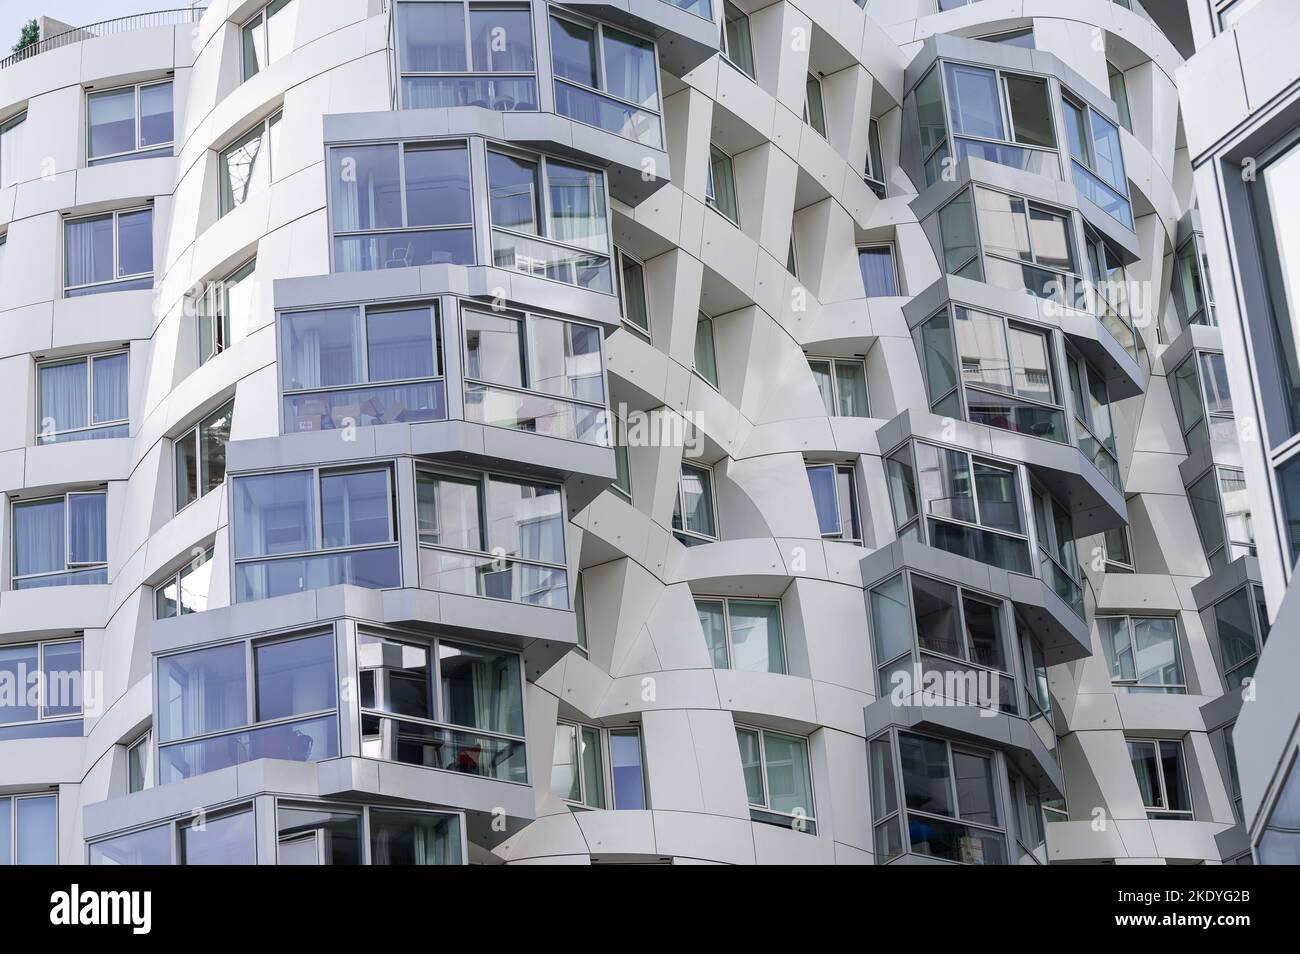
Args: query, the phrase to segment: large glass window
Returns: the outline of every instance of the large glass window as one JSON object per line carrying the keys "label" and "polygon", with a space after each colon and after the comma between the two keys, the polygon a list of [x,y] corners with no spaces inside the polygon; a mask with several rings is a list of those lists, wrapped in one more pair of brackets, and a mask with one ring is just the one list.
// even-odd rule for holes
{"label": "large glass window", "polygon": [[513,652],[440,639],[430,642],[401,639],[360,631],[357,641],[363,757],[399,762],[517,782],[527,782],[527,763],[525,749],[521,659]]}
{"label": "large glass window", "polygon": [[173,865],[173,833],[171,824],[162,824],[96,841],[89,845],[88,864],[98,866]]}
{"label": "large glass window", "polygon": [[64,295],[68,298],[113,291],[147,289],[153,286],[153,208],[142,208],[67,219],[64,223]]}
{"label": "large glass window", "polygon": [[1081,583],[1081,575],[1071,513],[1056,497],[1036,486],[1032,490],[1032,506],[1039,551],[1040,573],[1045,583],[1083,619],[1085,613]]}
{"label": "large glass window", "polygon": [[82,642],[78,639],[49,641],[0,646],[0,686],[5,687],[3,701],[0,705],[0,740],[82,736],[83,688]]}
{"label": "large glass window", "polygon": [[780,602],[775,600],[747,600],[706,597],[696,597],[695,606],[714,668],[758,672],[786,673],[786,668]]}
{"label": "large glass window", "polygon": [[1209,290],[1208,273],[1197,236],[1192,236],[1179,248],[1174,260],[1173,298],[1179,321],[1183,327],[1194,325],[1217,325]]}
{"label": "large glass window", "polygon": [[1075,352],[1067,350],[1067,360],[1079,448],[1094,464],[1114,487],[1122,489],[1114,431],[1110,412],[1108,388],[1105,380],[1092,364]]}
{"label": "large glass window", "polygon": [[1128,739],[1127,743],[1130,757],[1147,816],[1153,819],[1190,820],[1193,816],[1181,741]]}
{"label": "large glass window", "polygon": [[1250,190],[1264,271],[1270,326],[1254,335],[1255,348],[1267,365],[1281,392],[1279,411],[1285,419],[1274,420],[1275,414],[1269,413],[1270,441],[1275,448],[1300,430],[1300,353],[1296,350],[1300,336],[1300,234],[1294,210],[1300,206],[1300,143],[1293,143],[1279,156],[1263,164]]}
{"label": "large glass window", "polygon": [[252,865],[256,863],[254,811],[252,806],[205,816],[200,820],[188,821],[179,825],[179,864],[187,866],[206,865]]}
{"label": "large glass window", "polygon": [[231,498],[234,550],[234,599],[239,603],[342,584],[378,589],[401,586],[391,467],[296,470],[234,477]]}
{"label": "large glass window", "polygon": [[142,84],[87,93],[87,165],[104,164],[126,160],[171,155],[174,136],[173,109],[173,85],[171,80],[148,84]]}
{"label": "large glass window", "polygon": [[1073,169],[1073,180],[1080,193],[1131,231],[1134,225],[1120,143],[1120,134],[1117,126],[1082,101],[1064,92],[1061,99]]}
{"label": "large glass window", "polygon": [[960,277],[981,281],[983,276],[980,254],[980,245],[971,191],[967,189],[944,205],[938,213],[943,255],[942,266],[947,273]]}
{"label": "large glass window", "polygon": [[161,656],[156,662],[156,711],[158,738],[158,781],[162,785],[262,758],[298,761],[314,761],[338,757],[337,678],[333,633],[251,642],[241,641]]}
{"label": "large glass window", "polygon": [[751,820],[780,826],[815,835],[817,830],[808,743],[807,739],[761,729],[737,726],[736,731]]}
{"label": "large glass window", "polygon": [[724,22],[721,38],[722,54],[728,61],[752,79],[756,79],[749,20],[748,16],[729,0],[723,0]]}
{"label": "large glass window", "polygon": [[13,560],[13,589],[24,589],[77,584],[104,584],[108,582],[107,551],[106,492],[70,492],[56,497],[18,501],[12,506]]}
{"label": "large glass window", "polygon": [[293,29],[297,12],[296,0],[272,0],[243,25],[241,32],[242,66],[242,78],[246,81],[293,50]]}
{"label": "large glass window", "polygon": [[198,361],[201,365],[246,336],[252,328],[256,289],[253,278],[257,262],[254,258],[233,271],[223,279],[208,282],[194,302],[197,321]]}
{"label": "large glass window", "polygon": [[27,113],[24,111],[0,123],[0,189],[14,184],[19,180],[22,158],[23,140]]}
{"label": "large glass window", "polygon": [[223,406],[173,441],[175,472],[175,504],[177,512],[225,482],[226,446],[229,440],[233,414],[233,401]]}
{"label": "large glass window", "polygon": [[127,350],[40,362],[37,366],[37,410],[36,435],[38,444],[125,437],[129,436],[129,356]]}
{"label": "large glass window", "polygon": [[591,726],[559,722],[556,731],[551,780],[551,792],[566,801],[596,809],[638,810],[646,808],[640,734],[635,727],[603,730]]}
{"label": "large glass window", "polygon": [[459,865],[463,863],[461,825],[459,816],[446,814],[401,810],[369,808],[369,856],[371,865]]}
{"label": "large glass window", "polygon": [[922,161],[928,186],[939,180],[950,153],[948,142],[942,84],[942,67],[936,64],[926,75],[917,86],[914,93],[918,121]]}
{"label": "large glass window", "polygon": [[820,531],[823,538],[831,538],[860,544],[862,537],[859,515],[855,468],[851,465],[817,464],[806,468]]}
{"label": "large glass window", "polygon": [[465,409],[467,420],[589,443],[606,444],[608,427],[600,330],[593,325],[540,315],[465,309],[462,314],[465,368]]}
{"label": "large glass window", "polygon": [[333,271],[343,272],[373,270],[433,264],[471,264],[475,261],[468,147],[464,144],[381,143],[331,147],[330,151],[329,198],[333,237]]}
{"label": "large glass window", "polygon": [[570,606],[564,535],[565,525],[560,487],[495,474],[422,471],[417,473],[417,524],[419,535],[421,585],[440,591],[566,609]]}
{"label": "large glass window", "polygon": [[808,363],[828,416],[869,417],[869,411],[865,362],[859,358],[808,357]]}
{"label": "large glass window", "polygon": [[[954,139],[954,155],[957,161],[971,156],[1056,178],[1059,174],[1053,119],[1045,79],[957,63],[945,63],[944,67],[948,108]],[[933,182],[931,167],[927,166],[927,185]],[[926,90],[927,103],[933,94]],[[934,179],[940,170],[936,167],[933,171]],[[922,101],[918,90],[918,109]]]}
{"label": "large glass window", "polygon": [[1300,840],[1297,836],[1300,827],[1300,762],[1294,759],[1282,778],[1280,790],[1270,810],[1264,830],[1256,846],[1256,852],[1260,863],[1267,865],[1280,864],[1293,865],[1300,863]]}
{"label": "large glass window", "polygon": [[681,462],[681,472],[672,519],[672,529],[675,537],[687,546],[716,541],[718,534],[712,484],[712,473],[709,468]]}
{"label": "large glass window", "polygon": [[396,4],[398,50],[402,107],[407,108],[474,106],[502,111],[538,109],[531,15],[525,3],[414,2],[405,0]]}
{"label": "large glass window", "polygon": [[557,113],[657,149],[663,146],[661,125],[656,50],[652,41],[600,23],[552,10],[550,17],[550,36]]}
{"label": "large glass window", "polygon": [[894,259],[894,250],[892,245],[858,246],[858,263],[864,286],[866,297],[891,297],[899,295],[899,291]]}
{"label": "large glass window", "polygon": [[0,796],[0,866],[15,865],[53,865],[58,863],[58,799],[56,794],[20,794]]}
{"label": "large glass window", "polygon": [[1172,618],[1118,616],[1114,617],[1097,617],[1098,634],[1111,672],[1112,684],[1131,693],[1180,694],[1187,691],[1182,670],[1176,620]]}
{"label": "large glass window", "polygon": [[364,305],[279,314],[283,433],[445,419],[447,412],[437,305]]}
{"label": "large glass window", "polygon": [[493,264],[499,267],[610,294],[614,293],[604,173],[557,159],[525,156],[491,150],[487,154],[490,217],[492,229]]}
{"label": "large glass window", "polygon": [[1255,554],[1254,536],[1250,513],[1250,504],[1242,468],[1215,465],[1188,487],[1187,493],[1193,516],[1212,572],[1241,556]]}
{"label": "large glass window", "polygon": [[1065,305],[1073,305],[1077,289],[1077,266],[1072,219],[1069,213],[1029,201],[1021,197],[976,186],[975,192],[980,238],[983,244],[985,280],[1000,287],[1018,290]]}
{"label": "large glass window", "polygon": [[202,612],[207,609],[211,578],[213,547],[208,548],[197,553],[175,573],[155,586],[155,618],[162,619]]}
{"label": "large glass window", "polygon": [[717,211],[734,224],[739,224],[734,169],[732,157],[715,145],[711,144],[706,180],[705,199],[707,205]]}
{"label": "large glass window", "polygon": [[1258,659],[1269,632],[1269,625],[1262,587],[1254,584],[1239,589],[1213,606],[1212,613],[1216,630],[1219,666],[1227,691],[1235,691],[1254,675]]}
{"label": "large glass window", "polygon": [[220,190],[220,214],[224,215],[268,189],[276,177],[280,138],[281,113],[277,112],[260,123],[221,152],[219,158]]}

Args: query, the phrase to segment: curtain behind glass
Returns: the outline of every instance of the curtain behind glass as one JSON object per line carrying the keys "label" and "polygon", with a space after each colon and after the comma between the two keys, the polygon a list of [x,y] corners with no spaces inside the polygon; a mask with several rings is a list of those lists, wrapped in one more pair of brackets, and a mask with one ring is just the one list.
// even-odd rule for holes
{"label": "curtain behind glass", "polygon": [[39,407],[38,431],[42,434],[53,433],[83,428],[87,425],[88,398],[87,363],[85,359],[80,358],[64,363],[41,365],[38,371]]}
{"label": "curtain behind glass", "polygon": [[138,147],[136,124],[136,87],[127,88],[91,94],[87,96],[88,130],[87,158],[93,160],[98,157],[133,151]]}
{"label": "curtain behind glass", "polygon": [[96,424],[128,420],[128,410],[129,378],[129,359],[126,353],[94,357],[92,376],[93,386],[92,423]]}
{"label": "curtain behind glass", "polygon": [[531,72],[535,69],[534,61],[530,12],[526,9],[470,9],[470,39],[472,55],[472,67],[475,71],[492,72]]}
{"label": "curtain behind glass", "polygon": [[172,142],[174,138],[173,89],[172,81],[161,83],[140,88],[140,113],[139,146],[143,148]]}
{"label": "curtain behind glass", "polygon": [[775,602],[730,600],[728,604],[732,637],[732,664],[735,669],[743,671],[785,673],[785,667],[780,618],[780,604]]}
{"label": "curtain behind glass", "polygon": [[114,238],[113,216],[111,214],[65,222],[65,285],[69,287],[111,280],[114,276],[113,250]]}
{"label": "curtain behind glass", "polygon": [[364,382],[360,310],[355,307],[285,314],[281,315],[282,335],[281,351],[282,381],[285,390],[351,385]]}
{"label": "curtain behind glass", "polygon": [[807,468],[807,474],[819,526],[820,533],[824,535],[838,533],[840,529],[840,522],[836,495],[835,478],[835,469],[832,465]]}
{"label": "curtain behind glass", "polygon": [[65,570],[64,500],[61,499],[13,504],[14,535],[14,576]]}
{"label": "curtain behind glass", "polygon": [[866,297],[883,297],[896,296],[898,292],[891,248],[887,247],[859,248],[858,255],[859,265],[865,289]]}
{"label": "curtain behind glass", "polygon": [[106,495],[102,493],[88,494],[69,494],[67,500],[68,542],[68,560],[70,565],[81,564],[95,564],[107,562]]}
{"label": "curtain behind glass", "polygon": [[658,89],[654,46],[651,42],[606,27],[603,32],[603,46],[606,90],[616,96],[649,109],[659,110]]}
{"label": "curtain behind glass", "polygon": [[369,381],[402,380],[435,376],[439,371],[435,363],[432,312],[428,307],[396,311],[371,312],[366,315]]}
{"label": "curtain behind glass", "polygon": [[547,163],[548,189],[551,209],[550,236],[556,240],[600,251],[608,251],[603,173],[552,160]]}
{"label": "curtain behind glass", "polygon": [[466,71],[464,6],[461,2],[447,3],[404,2],[397,4],[398,34],[400,45],[403,72],[461,72]]}

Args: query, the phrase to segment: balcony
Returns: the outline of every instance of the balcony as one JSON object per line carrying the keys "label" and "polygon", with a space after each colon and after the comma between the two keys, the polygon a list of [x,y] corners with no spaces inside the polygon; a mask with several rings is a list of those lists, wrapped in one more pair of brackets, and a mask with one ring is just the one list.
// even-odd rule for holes
{"label": "balcony", "polygon": [[198,23],[208,4],[206,0],[200,0],[188,7],[148,12],[105,20],[79,27],[73,27],[47,17],[40,18],[42,39],[0,60],[0,69],[11,67],[48,51],[58,49],[87,40],[155,27],[192,25]]}

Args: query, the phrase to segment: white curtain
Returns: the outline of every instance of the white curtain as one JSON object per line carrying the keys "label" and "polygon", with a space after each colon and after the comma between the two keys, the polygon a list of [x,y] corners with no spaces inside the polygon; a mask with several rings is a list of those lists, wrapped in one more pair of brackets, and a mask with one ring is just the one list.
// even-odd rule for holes
{"label": "white curtain", "polygon": [[68,498],[68,562],[74,564],[107,563],[106,498],[103,493],[89,494],[71,494]]}
{"label": "white curtain", "polygon": [[63,431],[85,427],[88,404],[87,383],[87,364],[83,359],[72,362],[41,366],[39,370],[39,409],[38,432],[42,434]]}
{"label": "white curtain", "polygon": [[129,359],[126,353],[93,358],[93,403],[92,408],[93,424],[128,420],[129,370]]}
{"label": "white curtain", "polygon": [[64,539],[64,507],[62,499],[29,503],[15,504],[13,508],[14,530],[14,575],[19,576],[37,573],[65,570]]}
{"label": "white curtain", "polygon": [[109,215],[67,222],[65,228],[65,283],[68,287],[113,279],[113,217]]}

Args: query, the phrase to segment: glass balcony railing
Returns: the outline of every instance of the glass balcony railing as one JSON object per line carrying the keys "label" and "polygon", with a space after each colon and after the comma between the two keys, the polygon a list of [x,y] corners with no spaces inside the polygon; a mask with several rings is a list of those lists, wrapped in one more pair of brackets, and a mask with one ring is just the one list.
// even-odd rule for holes
{"label": "glass balcony railing", "polygon": [[330,553],[317,553],[286,557],[240,561],[236,563],[234,585],[237,602],[245,602],[344,584],[376,589],[394,588],[401,585],[400,560],[398,546],[394,545]]}
{"label": "glass balcony railing", "polygon": [[1075,185],[1078,191],[1131,232],[1135,229],[1131,206],[1128,199],[1123,196],[1075,159],[1073,167]]}
{"label": "glass balcony railing", "polygon": [[469,228],[399,231],[362,235],[340,235],[335,238],[334,257],[334,271],[345,272],[439,264],[453,264],[472,265],[475,259],[473,230]]}
{"label": "glass balcony railing", "polygon": [[458,772],[506,781],[524,783],[528,782],[525,740],[449,728],[428,723],[363,713],[361,723],[361,753],[363,757]]}
{"label": "glass balcony railing", "polygon": [[1082,619],[1085,615],[1082,588],[1050,554],[1040,550],[1040,565],[1042,578],[1052,591],[1059,597]]}
{"label": "glass balcony railing", "polygon": [[166,784],[263,758],[267,758],[306,762],[338,757],[338,733],[337,714],[324,715],[266,726],[249,728],[209,738],[163,745],[158,748],[160,784]]}
{"label": "glass balcony railing", "polygon": [[560,246],[538,238],[524,236],[498,229],[492,229],[493,264],[498,267],[610,294],[613,292],[610,259],[607,255]]}
{"label": "glass balcony railing", "polygon": [[602,129],[656,149],[662,148],[661,122],[658,114],[623,102],[607,95],[577,86],[557,78],[555,85],[556,101],[556,112],[573,120]]}
{"label": "glass balcony railing", "polygon": [[669,4],[708,20],[712,20],[713,16],[711,0],[664,0]]}
{"label": "glass balcony railing", "polygon": [[466,386],[465,401],[465,418],[472,422],[514,429],[570,440],[603,445],[607,443],[607,413],[605,407],[567,400],[549,395],[475,383]]}
{"label": "glass balcony railing", "polygon": [[1005,143],[959,137],[954,137],[957,161],[972,157],[981,159],[1057,180],[1061,179],[1059,154],[1054,150],[1033,148]]}
{"label": "glass balcony railing", "polygon": [[404,74],[402,78],[402,103],[405,108],[436,108],[466,106],[474,106],[501,111],[534,111],[538,108],[537,85],[534,75],[515,76],[492,74],[473,76],[427,76]]}
{"label": "glass balcony railing", "polygon": [[413,423],[446,419],[445,384],[441,379],[416,383],[285,394],[283,401],[284,433],[290,433],[393,423]]}
{"label": "glass balcony railing", "polygon": [[533,605],[564,609],[570,608],[567,568],[516,560],[507,557],[450,550],[422,544],[419,553],[421,585],[426,588],[450,593],[506,600]]}

